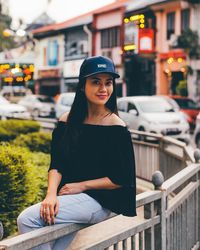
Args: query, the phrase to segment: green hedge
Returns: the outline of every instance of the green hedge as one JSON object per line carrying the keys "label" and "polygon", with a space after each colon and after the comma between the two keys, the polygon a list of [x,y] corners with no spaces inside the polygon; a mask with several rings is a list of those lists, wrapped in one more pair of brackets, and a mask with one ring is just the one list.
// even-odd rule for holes
{"label": "green hedge", "polygon": [[0,120],[0,141],[9,141],[14,139],[20,134],[25,134],[33,132],[36,132],[40,130],[40,126],[38,122],[37,121],[33,121],[15,120]]}
{"label": "green hedge", "polygon": [[20,135],[15,139],[12,143],[17,146],[26,147],[31,151],[34,152],[34,151],[37,152],[50,153],[51,141],[51,139],[52,137],[50,132],[44,132],[40,131],[42,132],[36,132]]}
{"label": "green hedge", "polygon": [[16,220],[20,212],[25,208],[37,202],[42,200],[45,194],[46,189],[47,185],[47,171],[50,159],[48,154],[40,153],[31,153],[28,149],[24,148],[20,148],[15,146],[8,143],[1,143],[0,146],[0,189],[0,221],[2,221],[5,231],[4,238],[17,232]]}

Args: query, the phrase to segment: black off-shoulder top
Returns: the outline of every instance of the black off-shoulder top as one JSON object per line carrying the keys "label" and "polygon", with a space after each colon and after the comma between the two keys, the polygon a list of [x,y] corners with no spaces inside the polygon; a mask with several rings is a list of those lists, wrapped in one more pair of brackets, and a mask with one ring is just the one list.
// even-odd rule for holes
{"label": "black off-shoulder top", "polygon": [[120,185],[120,188],[111,190],[88,190],[84,192],[95,199],[104,207],[115,213],[127,216],[136,216],[136,186],[135,165],[134,152],[130,133],[127,128],[119,125],[113,125],[107,126],[101,125],[83,124],[78,127],[78,137],[76,141],[76,145],[70,154],[65,154],[65,150],[67,147],[67,140],[62,140],[68,123],[59,121],[52,134],[51,151],[51,161],[49,171],[52,169],[57,169],[62,175],[61,183],[59,188],[66,183],[78,182],[82,181],[107,177],[114,183]]}

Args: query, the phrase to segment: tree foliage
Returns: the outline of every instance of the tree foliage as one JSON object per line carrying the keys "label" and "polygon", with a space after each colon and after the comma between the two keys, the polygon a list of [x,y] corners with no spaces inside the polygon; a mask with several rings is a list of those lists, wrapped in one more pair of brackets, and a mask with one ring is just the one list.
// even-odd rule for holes
{"label": "tree foliage", "polygon": [[192,29],[188,29],[184,31],[183,32],[178,38],[178,46],[179,48],[183,48],[189,56],[191,58],[200,58],[200,50],[199,39],[198,32],[196,31],[190,30]]}
{"label": "tree foliage", "polygon": [[15,139],[18,135],[22,134],[26,134],[32,132],[38,132],[40,128],[40,126],[38,122],[37,121],[15,120],[8,120],[2,121],[1,119],[0,124],[0,141],[9,141]]}
{"label": "tree foliage", "polygon": [[17,137],[13,142],[16,146],[26,147],[31,151],[47,153],[50,153],[51,141],[51,133],[44,132],[40,131],[41,132],[35,132],[26,134],[22,134]]}
{"label": "tree foliage", "polygon": [[2,221],[4,228],[4,237],[6,237],[13,234],[17,231],[16,220],[20,212],[25,208],[41,200],[44,196],[47,184],[47,170],[49,163],[49,155],[41,153],[31,153],[28,149],[24,148],[20,148],[15,146],[8,143],[4,143],[0,145],[0,184],[0,221]]}
{"label": "tree foliage", "polygon": [[12,36],[5,37],[4,34],[4,30],[9,29],[11,25],[12,19],[8,14],[3,14],[2,11],[2,3],[0,3],[0,42],[0,52],[6,50],[8,50],[15,47],[15,44],[14,37]]}

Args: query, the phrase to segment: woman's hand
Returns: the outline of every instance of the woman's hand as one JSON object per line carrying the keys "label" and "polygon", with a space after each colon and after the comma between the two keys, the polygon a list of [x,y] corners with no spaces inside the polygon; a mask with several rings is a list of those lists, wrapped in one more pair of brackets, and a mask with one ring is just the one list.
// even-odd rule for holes
{"label": "woman's hand", "polygon": [[47,225],[54,224],[55,224],[55,216],[56,216],[58,212],[59,202],[56,195],[52,194],[47,194],[44,200],[42,201],[40,209],[40,217],[43,218],[44,222],[47,223],[49,224]]}
{"label": "woman's hand", "polygon": [[82,192],[86,190],[85,187],[84,182],[79,182],[81,183],[72,183],[66,184],[60,189],[59,194],[60,195],[76,194],[82,193]]}

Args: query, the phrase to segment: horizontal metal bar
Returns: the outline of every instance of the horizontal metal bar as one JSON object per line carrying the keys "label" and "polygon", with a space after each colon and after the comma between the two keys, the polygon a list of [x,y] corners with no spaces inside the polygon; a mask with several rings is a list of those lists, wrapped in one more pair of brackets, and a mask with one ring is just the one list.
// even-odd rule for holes
{"label": "horizontal metal bar", "polygon": [[192,164],[190,165],[179,172],[172,177],[165,181],[162,186],[162,189],[166,190],[166,195],[167,195],[172,192],[177,188],[184,183],[193,176],[200,171],[200,164]]}
{"label": "horizontal metal bar", "polygon": [[72,223],[70,224],[62,224],[49,226],[39,229],[23,234],[7,239],[0,241],[0,250],[6,249],[7,250],[26,250],[34,247],[39,245],[59,238],[72,232],[74,232],[89,226],[88,224],[78,224]]}
{"label": "horizontal metal bar", "polygon": [[162,195],[162,192],[158,190],[151,190],[153,191],[148,191],[141,193],[136,196],[136,207],[139,207],[152,202],[157,200],[161,199]]}
{"label": "horizontal metal bar", "polygon": [[173,199],[169,201],[169,206],[166,212],[166,215],[167,217],[171,215],[170,214],[178,208],[183,202],[184,201],[199,187],[199,181],[195,182],[192,182],[190,183],[177,194]]}
{"label": "horizontal metal bar", "polygon": [[[81,248],[83,249],[92,250],[96,250],[103,249],[105,248],[113,245],[120,241],[122,241],[138,233],[142,232],[147,229],[152,227],[152,225],[155,225],[160,223],[160,216],[157,216],[153,218],[148,220],[143,219],[139,222],[137,224],[137,220],[132,226],[125,228],[123,228],[117,232],[116,232],[111,235],[106,235],[103,240],[101,239],[94,242],[87,246],[87,248]],[[72,249],[75,250],[77,249]]]}

